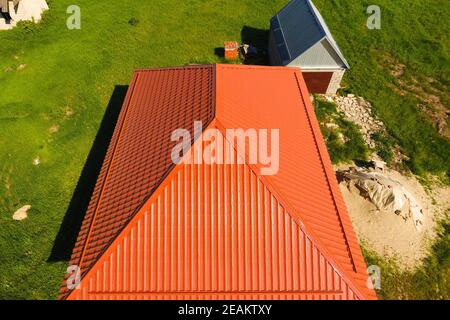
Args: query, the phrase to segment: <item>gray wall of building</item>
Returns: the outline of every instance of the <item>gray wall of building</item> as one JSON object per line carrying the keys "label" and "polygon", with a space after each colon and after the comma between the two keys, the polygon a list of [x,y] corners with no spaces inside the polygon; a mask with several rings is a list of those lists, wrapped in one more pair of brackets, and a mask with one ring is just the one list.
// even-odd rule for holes
{"label": "gray wall of building", "polygon": [[293,60],[288,66],[296,66],[300,67],[304,69],[340,69],[345,68],[345,65],[340,58],[329,42],[326,38],[324,38],[302,54]]}

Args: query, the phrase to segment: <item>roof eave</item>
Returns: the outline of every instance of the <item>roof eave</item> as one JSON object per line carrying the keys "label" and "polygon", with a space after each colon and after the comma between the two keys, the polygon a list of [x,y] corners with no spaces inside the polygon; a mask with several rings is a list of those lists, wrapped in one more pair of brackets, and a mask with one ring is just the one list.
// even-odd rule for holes
{"label": "roof eave", "polygon": [[343,64],[346,70],[350,69],[350,65],[349,64],[342,53],[340,49],[340,48],[335,45],[335,41],[331,41],[328,36],[326,36],[321,40],[327,40],[327,41],[331,46],[334,50]]}

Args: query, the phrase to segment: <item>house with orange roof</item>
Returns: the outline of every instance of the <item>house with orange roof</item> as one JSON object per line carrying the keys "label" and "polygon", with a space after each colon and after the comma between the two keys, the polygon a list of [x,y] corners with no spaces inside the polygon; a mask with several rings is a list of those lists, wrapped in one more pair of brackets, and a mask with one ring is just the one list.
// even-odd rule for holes
{"label": "house with orange roof", "polygon": [[[376,299],[376,293],[368,287],[368,275],[359,244],[347,212],[301,71],[297,68],[230,65],[199,65],[185,67],[137,70],[134,74],[73,251],[69,269],[60,291],[60,299],[79,300],[123,299],[130,300],[292,299],[299,300],[325,299],[348,300]],[[243,144],[229,132],[244,133]]]}

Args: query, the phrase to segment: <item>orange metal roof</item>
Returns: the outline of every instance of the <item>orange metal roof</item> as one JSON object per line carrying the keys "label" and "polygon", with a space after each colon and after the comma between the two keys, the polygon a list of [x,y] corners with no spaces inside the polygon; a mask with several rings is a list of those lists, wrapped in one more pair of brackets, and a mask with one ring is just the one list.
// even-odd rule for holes
{"label": "orange metal roof", "polygon": [[[128,95],[73,255],[72,264],[81,265],[83,278],[80,289],[69,292],[63,286],[61,298],[73,299],[376,299],[375,293],[366,287],[367,273],[358,242],[354,233],[313,111],[302,75],[297,69],[247,66],[217,65],[180,68],[136,71]],[[201,120],[210,128],[217,128],[225,137],[225,130],[231,128],[280,129],[280,163],[278,175],[261,177],[257,164],[201,165],[185,164],[171,165],[170,154],[173,144],[170,140],[170,133],[177,128],[192,129],[193,120]],[[108,183],[109,179],[122,174],[121,183]],[[157,179],[149,179],[148,171],[158,171]],[[234,150],[236,155],[246,159],[245,150]],[[125,208],[111,203],[128,202]]]}
{"label": "orange metal roof", "polygon": [[[173,128],[183,127],[191,130],[195,120],[200,120],[207,124],[211,122],[214,116],[215,91],[214,66],[192,66],[192,67],[146,70],[139,71],[134,74],[99,176],[71,257],[70,265],[82,266],[83,275],[87,272],[135,214],[148,196],[152,194],[174,166],[170,156],[171,150],[174,144],[170,139]],[[62,285],[62,293],[66,295],[66,286]]]}

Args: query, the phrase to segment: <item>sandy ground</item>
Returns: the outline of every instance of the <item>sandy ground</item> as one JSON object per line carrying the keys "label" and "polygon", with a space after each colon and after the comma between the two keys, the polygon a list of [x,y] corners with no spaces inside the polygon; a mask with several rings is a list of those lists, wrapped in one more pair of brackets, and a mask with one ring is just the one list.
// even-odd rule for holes
{"label": "sandy ground", "polygon": [[[418,231],[415,227],[412,219],[406,220],[392,212],[379,211],[372,203],[359,195],[359,191],[354,187],[349,188],[342,182],[340,186],[345,201],[356,233],[362,243],[382,256],[397,259],[401,268],[409,269],[417,266],[427,254],[436,236],[436,223],[444,216],[444,212],[450,207],[450,187],[434,187],[432,192],[427,192],[414,176],[405,176],[394,170],[386,169],[384,174],[392,179],[401,183],[416,199],[422,207],[424,212],[424,218],[422,230]],[[348,169],[349,165],[334,168],[344,170]]]}

